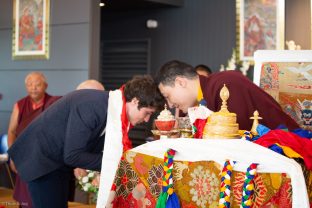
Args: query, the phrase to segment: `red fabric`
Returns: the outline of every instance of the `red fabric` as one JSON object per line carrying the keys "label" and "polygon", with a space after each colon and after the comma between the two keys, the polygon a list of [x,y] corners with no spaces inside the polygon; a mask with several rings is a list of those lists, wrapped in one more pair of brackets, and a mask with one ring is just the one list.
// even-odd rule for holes
{"label": "red fabric", "polygon": [[120,89],[122,93],[122,98],[123,102],[121,118],[122,124],[122,136],[123,152],[124,152],[132,148],[132,143],[129,138],[128,135],[128,128],[129,130],[132,126],[129,127],[129,123],[128,118],[126,112],[126,100],[124,94],[124,84]]}
{"label": "red fabric", "polygon": [[196,128],[197,130],[194,135],[194,138],[202,138],[203,136],[203,132],[207,119],[196,119],[194,123],[193,124]]}
{"label": "red fabric", "polygon": [[277,143],[278,144],[289,147],[303,157],[305,165],[306,165],[307,169],[312,170],[312,141],[301,137],[293,133],[284,131],[282,130],[272,130],[254,142],[255,143],[265,147],[268,147],[272,145]]}

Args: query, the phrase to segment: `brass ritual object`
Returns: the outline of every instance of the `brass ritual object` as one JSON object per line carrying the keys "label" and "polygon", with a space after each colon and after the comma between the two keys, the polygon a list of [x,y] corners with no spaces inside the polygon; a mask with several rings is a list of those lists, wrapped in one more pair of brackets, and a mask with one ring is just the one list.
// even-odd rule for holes
{"label": "brass ritual object", "polygon": [[235,113],[233,113],[229,112],[227,104],[227,100],[229,99],[230,95],[229,89],[227,88],[225,84],[224,85],[220,91],[220,97],[222,101],[221,110],[212,114],[208,117],[207,122],[204,128],[203,137],[204,139],[223,138],[231,139],[234,138],[239,138],[239,126],[237,122],[237,117]]}
{"label": "brass ritual object", "polygon": [[250,119],[253,119],[253,125],[252,123],[251,133],[254,135],[258,135],[257,131],[257,127],[259,124],[259,120],[263,118],[259,116],[259,112],[256,110],[255,112],[254,110],[253,117],[250,117]]}

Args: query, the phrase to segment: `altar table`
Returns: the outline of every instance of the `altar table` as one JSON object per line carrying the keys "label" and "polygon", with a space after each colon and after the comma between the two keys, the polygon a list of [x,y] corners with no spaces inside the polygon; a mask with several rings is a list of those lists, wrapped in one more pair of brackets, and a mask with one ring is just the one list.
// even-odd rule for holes
{"label": "altar table", "polygon": [[107,207],[154,207],[161,192],[162,179],[163,173],[163,157],[168,148],[176,150],[173,169],[174,191],[178,195],[181,207],[189,208],[198,207],[218,207],[220,187],[220,175],[225,159],[236,161],[231,181],[231,207],[239,207],[241,202],[242,192],[242,188],[247,167],[252,163],[258,163],[257,173],[254,179],[255,190],[253,200],[253,207],[298,207],[302,208],[309,207],[309,203],[305,181],[300,165],[292,159],[287,158],[261,146],[245,140],[237,139],[213,139],[209,140],[195,139],[163,139],[145,144],[124,153],[119,165],[110,194]]}

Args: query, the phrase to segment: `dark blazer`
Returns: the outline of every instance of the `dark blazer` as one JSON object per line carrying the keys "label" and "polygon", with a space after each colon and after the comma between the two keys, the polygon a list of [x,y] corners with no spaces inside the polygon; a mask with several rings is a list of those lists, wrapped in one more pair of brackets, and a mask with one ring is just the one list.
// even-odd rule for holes
{"label": "dark blazer", "polygon": [[104,145],[104,136],[100,136],[106,125],[108,101],[109,96],[108,92],[95,90],[77,90],[66,95],[52,105],[32,122],[20,135],[8,151],[9,155],[13,160],[20,176],[26,182],[34,180],[55,170],[66,166],[77,167],[94,170],[100,170],[101,167],[102,153]]}

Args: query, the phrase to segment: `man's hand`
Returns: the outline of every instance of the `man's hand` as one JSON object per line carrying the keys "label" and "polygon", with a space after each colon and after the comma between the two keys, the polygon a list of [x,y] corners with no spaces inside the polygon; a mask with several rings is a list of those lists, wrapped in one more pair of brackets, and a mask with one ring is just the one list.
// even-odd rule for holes
{"label": "man's hand", "polygon": [[100,185],[100,174],[98,173],[96,173],[96,175],[94,179],[92,181],[92,185],[96,187],[99,187]]}
{"label": "man's hand", "polygon": [[85,169],[77,168],[74,169],[74,174],[77,179],[81,178],[87,175],[87,173]]}

